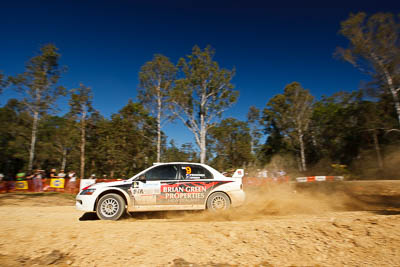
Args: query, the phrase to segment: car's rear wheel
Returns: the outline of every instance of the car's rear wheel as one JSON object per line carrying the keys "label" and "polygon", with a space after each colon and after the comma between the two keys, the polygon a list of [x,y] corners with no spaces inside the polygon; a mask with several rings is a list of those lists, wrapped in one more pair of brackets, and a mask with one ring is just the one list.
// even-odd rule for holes
{"label": "car's rear wheel", "polygon": [[216,193],[211,194],[207,200],[207,209],[214,212],[221,211],[223,211],[229,209],[231,203],[229,197],[224,193],[220,192],[216,192]]}
{"label": "car's rear wheel", "polygon": [[125,202],[123,198],[119,195],[117,194],[111,193],[103,196],[99,200],[96,208],[96,212],[99,218],[103,220],[117,220],[124,214],[125,210]]}

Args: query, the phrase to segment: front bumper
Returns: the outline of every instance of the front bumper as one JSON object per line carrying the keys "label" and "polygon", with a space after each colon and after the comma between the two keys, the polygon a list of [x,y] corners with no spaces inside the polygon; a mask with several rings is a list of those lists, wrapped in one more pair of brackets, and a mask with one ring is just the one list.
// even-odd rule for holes
{"label": "front bumper", "polygon": [[77,209],[82,211],[91,212],[95,211],[95,207],[96,197],[95,197],[92,195],[79,195],[79,193],[76,197],[76,209]]}

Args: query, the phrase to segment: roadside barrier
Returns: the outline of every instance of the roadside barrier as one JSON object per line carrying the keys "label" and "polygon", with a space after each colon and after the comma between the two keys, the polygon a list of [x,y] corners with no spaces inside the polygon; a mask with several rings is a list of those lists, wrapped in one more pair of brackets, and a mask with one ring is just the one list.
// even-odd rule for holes
{"label": "roadside barrier", "polygon": [[55,188],[64,188],[65,184],[65,178],[62,179],[58,178],[52,178],[50,181],[50,187]]}
{"label": "roadside barrier", "polygon": [[[78,179],[74,182],[70,182],[68,178],[62,179],[52,178],[54,179],[42,179],[42,190],[35,190],[34,184],[33,180],[4,181],[0,182],[0,193],[15,192],[62,192],[66,193],[77,194],[80,190],[80,185],[82,180],[82,184],[93,184],[94,180],[92,179]],[[119,181],[123,179],[96,179],[94,183],[107,182]],[[91,180],[91,182],[87,183],[88,180]]]}
{"label": "roadside barrier", "polygon": [[296,178],[296,182],[302,183],[303,182],[313,182],[330,181],[343,181],[344,179],[344,177],[342,176],[310,176],[306,177],[300,177]]}

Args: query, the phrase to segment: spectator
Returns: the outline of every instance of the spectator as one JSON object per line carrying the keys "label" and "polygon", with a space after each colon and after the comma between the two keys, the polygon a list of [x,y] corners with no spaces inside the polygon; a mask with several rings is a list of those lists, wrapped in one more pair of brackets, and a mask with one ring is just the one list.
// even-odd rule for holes
{"label": "spectator", "polygon": [[10,174],[6,174],[4,178],[3,179],[3,180],[5,184],[5,188],[6,192],[8,192],[14,189],[15,187],[15,185],[14,176]]}
{"label": "spectator", "polygon": [[56,171],[56,169],[51,169],[50,173],[50,177],[51,179],[56,178],[58,178]]}
{"label": "spectator", "polygon": [[42,181],[44,170],[43,170],[38,169],[34,172],[35,173],[27,178],[32,178],[33,182],[34,192],[43,192],[42,186],[43,187]]}
{"label": "spectator", "polygon": [[26,173],[25,173],[21,171],[17,173],[16,176],[16,180],[18,181],[25,180],[26,176]]}
{"label": "spectator", "polygon": [[75,192],[76,182],[76,173],[73,171],[69,171],[67,177],[68,178],[69,178],[67,189],[68,192],[73,193]]}
{"label": "spectator", "polygon": [[91,179],[96,179],[96,175],[94,174],[93,174],[88,178]]}
{"label": "spectator", "polygon": [[63,179],[66,177],[66,172],[65,174],[64,170],[61,170],[59,174],[58,172],[58,178]]}

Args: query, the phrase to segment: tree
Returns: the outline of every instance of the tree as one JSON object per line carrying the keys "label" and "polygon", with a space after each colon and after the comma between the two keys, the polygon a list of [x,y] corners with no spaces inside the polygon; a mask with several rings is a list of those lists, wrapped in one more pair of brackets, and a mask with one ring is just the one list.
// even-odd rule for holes
{"label": "tree", "polygon": [[5,174],[13,175],[24,168],[24,166],[28,157],[28,149],[31,124],[32,118],[26,110],[25,106],[15,99],[10,99],[5,106],[0,108],[0,120],[2,127],[0,127],[0,169]]}
{"label": "tree", "polygon": [[56,116],[49,118],[49,123],[53,123],[53,127],[51,129],[51,142],[53,145],[56,152],[59,156],[61,164],[59,165],[61,170],[66,170],[67,162],[68,157],[69,159],[69,154],[74,150],[75,144],[79,143],[79,135],[76,130],[77,126],[75,121],[71,120],[68,115],[62,117]]}
{"label": "tree", "polygon": [[64,68],[60,67],[58,63],[60,56],[57,52],[59,50],[52,44],[48,44],[39,49],[42,53],[30,59],[26,66],[26,71],[14,77],[10,77],[10,80],[18,92],[22,94],[22,103],[28,108],[32,115],[33,119],[31,134],[31,139],[29,151],[28,171],[32,170],[33,161],[35,156],[35,147],[37,139],[38,122],[41,115],[45,114],[49,109],[54,108],[54,101],[60,96],[65,94],[65,88],[57,85]]}
{"label": "tree", "polygon": [[192,143],[188,143],[182,144],[180,148],[177,147],[174,141],[175,140],[171,140],[168,147],[166,147],[164,152],[163,155],[163,159],[167,162],[192,162],[198,160],[196,157],[196,153],[192,147]]}
{"label": "tree", "polygon": [[297,82],[293,82],[285,87],[283,94],[279,94],[273,97],[267,104],[263,112],[263,118],[268,132],[271,127],[274,126],[280,130],[283,136],[287,136],[291,141],[294,149],[299,147],[300,153],[300,171],[307,171],[306,163],[304,138],[309,126],[313,108],[313,96]]}
{"label": "tree", "polygon": [[93,113],[92,100],[93,96],[92,95],[91,88],[87,87],[80,83],[80,87],[72,90],[71,94],[71,98],[69,102],[70,108],[70,115],[79,117],[80,131],[81,135],[80,139],[80,176],[82,180],[85,176],[85,158],[86,136],[87,118],[92,111]]}
{"label": "tree", "polygon": [[313,148],[315,155],[315,161],[329,159],[330,163],[338,163],[348,165],[352,162],[353,158],[358,156],[361,145],[361,126],[360,115],[361,92],[340,92],[328,97],[324,96],[318,101],[314,103],[310,126],[310,132],[312,140]]}
{"label": "tree", "polygon": [[233,90],[234,86],[230,83],[235,71],[233,70],[221,69],[216,61],[212,60],[215,54],[215,50],[208,46],[202,51],[198,46],[194,46],[192,50],[192,54],[187,56],[187,61],[184,57],[180,59],[178,65],[183,73],[184,77],[176,81],[176,86],[171,92],[169,100],[171,104],[170,108],[173,112],[186,126],[194,135],[196,143],[200,149],[200,162],[205,164],[206,156],[206,138],[208,130],[215,125],[215,120],[220,117],[223,112],[237,101],[238,95],[238,91]]}
{"label": "tree", "polygon": [[8,82],[5,77],[3,73],[1,71],[0,73],[0,94],[1,94],[4,88],[7,87],[8,83]]}
{"label": "tree", "polygon": [[213,141],[213,151],[216,155],[213,161],[213,166],[219,169],[226,169],[230,168],[243,167],[248,164],[254,159],[251,150],[251,139],[250,130],[247,123],[233,118],[223,119],[218,125],[210,129],[210,136]]}
{"label": "tree", "polygon": [[384,136],[384,134],[393,129],[393,118],[391,115],[391,113],[386,111],[384,106],[386,103],[382,100],[377,102],[368,101],[364,101],[360,103],[359,111],[361,123],[360,124],[362,132],[365,132],[372,137],[373,146],[376,153],[376,158],[377,166],[382,172],[384,164],[382,153],[382,149],[379,140],[385,138],[379,138]]}
{"label": "tree", "polygon": [[130,100],[118,113],[113,115],[111,120],[102,120],[97,123],[97,128],[95,133],[97,142],[95,144],[95,153],[99,155],[100,164],[105,172],[109,172],[111,177],[118,175],[132,175],[137,172],[148,166],[149,162],[153,161],[155,157],[155,146],[150,141],[156,137],[156,121],[140,103],[135,103]]}
{"label": "tree", "polygon": [[175,66],[170,62],[168,58],[162,55],[155,55],[152,61],[150,61],[143,65],[139,74],[139,79],[140,83],[138,95],[139,100],[147,107],[157,120],[157,162],[160,162],[161,156],[161,130],[164,124],[172,117],[168,115],[166,102],[174,81],[177,70]]}
{"label": "tree", "polygon": [[286,136],[282,136],[280,129],[278,129],[274,121],[271,122],[265,132],[268,136],[264,144],[260,148],[257,154],[257,160],[260,166],[264,166],[268,163],[270,163],[274,156],[278,154],[286,154],[291,153],[293,149],[292,150]]}
{"label": "tree", "polygon": [[350,43],[348,48],[337,48],[337,54],[350,63],[362,71],[370,75],[376,80],[384,85],[383,87],[391,94],[394,104],[399,125],[400,123],[400,100],[399,100],[400,86],[400,25],[392,14],[388,13],[378,13],[373,15],[368,18],[365,13],[361,12],[356,14],[351,14],[349,18],[341,23],[341,28],[340,33],[349,39]]}

